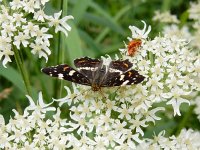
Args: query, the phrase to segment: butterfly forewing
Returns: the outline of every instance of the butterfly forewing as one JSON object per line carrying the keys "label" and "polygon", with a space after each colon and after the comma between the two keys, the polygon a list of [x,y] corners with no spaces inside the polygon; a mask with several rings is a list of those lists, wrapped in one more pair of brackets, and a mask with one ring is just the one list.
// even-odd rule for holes
{"label": "butterfly forewing", "polygon": [[119,71],[124,72],[130,69],[133,65],[128,59],[124,60],[120,60],[112,61],[111,62],[109,66],[109,70],[115,72],[113,71],[117,72],[121,72]]}
{"label": "butterfly forewing", "polygon": [[61,64],[63,65],[59,65],[50,67],[43,68],[42,71],[43,72],[48,75],[53,77],[57,77],[57,78],[66,80],[76,83],[84,85],[90,85],[90,82],[87,77],[86,77],[82,74],[77,71],[69,66],[65,64]]}
{"label": "butterfly forewing", "polygon": [[106,80],[109,80],[115,77],[116,77],[130,69],[133,65],[132,64],[128,59],[124,60],[120,60],[112,61],[110,62],[108,71],[106,75]]}
{"label": "butterfly forewing", "polygon": [[124,73],[120,74],[120,75],[107,80],[104,80],[104,81],[101,86],[104,87],[110,87],[115,86],[128,85],[141,83],[144,79],[145,77],[141,75],[135,70],[132,70],[128,71]]}

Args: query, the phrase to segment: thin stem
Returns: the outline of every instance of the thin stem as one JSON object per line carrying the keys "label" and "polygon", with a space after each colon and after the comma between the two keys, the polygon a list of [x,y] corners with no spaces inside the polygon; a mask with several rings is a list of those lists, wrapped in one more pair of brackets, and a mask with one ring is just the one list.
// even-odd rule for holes
{"label": "thin stem", "polygon": [[179,135],[179,134],[183,128],[184,128],[187,123],[188,120],[193,112],[193,111],[195,107],[193,104],[192,106],[190,106],[188,111],[187,112],[184,116],[180,123],[179,124],[178,128],[177,129],[175,134],[178,135]]}
{"label": "thin stem", "polygon": [[14,54],[15,59],[19,70],[22,76],[26,89],[28,95],[32,96],[31,91],[30,81],[29,80],[27,71],[23,63],[23,61],[21,57],[20,58],[19,50],[17,50],[15,46],[13,46]]}
{"label": "thin stem", "polygon": [[[58,40],[57,53],[58,51],[57,56],[57,64],[64,63],[64,55],[63,38],[64,38],[62,33],[60,32],[59,32],[58,36]],[[56,93],[56,97],[58,97],[59,96],[60,98],[63,90],[63,82],[62,80],[60,81],[56,81],[55,86]],[[62,11],[61,19],[67,12],[67,0],[61,0],[60,7]],[[59,89],[58,87],[59,85]]]}

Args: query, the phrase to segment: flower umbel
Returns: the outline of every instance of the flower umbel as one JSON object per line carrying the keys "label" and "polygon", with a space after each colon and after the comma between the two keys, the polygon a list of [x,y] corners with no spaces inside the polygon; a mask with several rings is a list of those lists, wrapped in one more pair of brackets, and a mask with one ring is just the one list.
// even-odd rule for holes
{"label": "flower umbel", "polygon": [[[50,44],[50,38],[54,38],[49,32],[50,27],[55,27],[55,32],[61,31],[67,36],[67,32],[71,30],[71,27],[67,23],[68,20],[74,18],[71,16],[67,16],[60,18],[62,12],[56,13],[55,12],[54,17],[46,15],[43,9],[45,5],[49,0],[41,0],[43,1],[33,0],[29,1],[25,0],[19,1],[21,0],[14,0],[10,2],[8,7],[1,4],[0,11],[0,23],[1,27],[0,40],[0,58],[4,67],[6,67],[6,63],[11,62],[11,56],[14,55],[13,48],[15,47],[19,50],[23,47],[30,47],[32,55],[38,54],[39,58],[44,57],[47,62],[48,57],[51,53],[50,48],[49,50]],[[33,16],[32,18],[27,18],[26,15]],[[48,23],[45,27],[44,22]],[[11,10],[13,11],[9,11],[9,7]]]}

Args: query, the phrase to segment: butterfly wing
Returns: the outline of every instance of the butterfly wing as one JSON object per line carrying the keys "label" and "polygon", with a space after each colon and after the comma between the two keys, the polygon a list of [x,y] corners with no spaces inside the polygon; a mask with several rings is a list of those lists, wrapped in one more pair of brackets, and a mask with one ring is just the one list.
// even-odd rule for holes
{"label": "butterfly wing", "polygon": [[102,60],[89,58],[90,57],[82,57],[84,58],[79,58],[74,60],[74,64],[80,73],[81,73],[87,77],[87,78],[92,80],[92,78],[93,80],[95,76],[98,71],[101,67],[102,63]]}
{"label": "butterfly wing", "polygon": [[112,71],[116,72],[117,71],[122,73],[130,69],[133,65],[128,59],[124,60],[120,60],[112,61],[111,62],[109,66],[110,71]]}
{"label": "butterfly wing", "polygon": [[111,77],[113,78],[105,79],[101,86],[103,87],[107,87],[118,86],[129,85],[141,83],[144,79],[145,77],[141,75],[135,70],[132,70],[128,71],[117,76]]}
{"label": "butterfly wing", "polygon": [[111,61],[108,68],[109,68],[107,73],[106,74],[106,80],[110,80],[111,78],[116,77],[122,74],[128,70],[133,66],[131,62],[130,63],[128,59],[124,60],[121,60]]}
{"label": "butterfly wing", "polygon": [[82,74],[66,64],[62,64],[60,65],[54,66],[43,68],[41,71],[48,75],[53,77],[57,77],[57,78],[66,80],[76,83],[84,85],[90,85],[90,82],[87,77],[86,77]]}

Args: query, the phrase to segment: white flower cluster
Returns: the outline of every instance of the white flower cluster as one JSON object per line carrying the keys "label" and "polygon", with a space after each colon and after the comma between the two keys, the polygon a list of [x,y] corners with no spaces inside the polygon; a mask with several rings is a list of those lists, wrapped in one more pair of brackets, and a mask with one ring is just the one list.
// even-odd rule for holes
{"label": "white flower cluster", "polygon": [[[200,47],[200,25],[200,0],[196,1],[198,2],[192,2],[189,9],[188,8],[189,18],[190,19],[194,22],[187,25],[187,21],[183,26],[179,24],[180,22],[175,15],[172,15],[168,12],[164,13],[160,13],[160,11],[156,11],[155,14],[155,16],[153,18],[154,21],[158,21],[164,23],[170,23],[170,25],[168,24],[163,27],[163,35],[175,36],[178,38],[183,38],[190,42],[189,45],[195,50],[199,51]],[[191,28],[191,24],[192,26],[193,29],[192,30]],[[170,20],[174,20],[175,21],[170,21]],[[167,20],[169,21],[164,21]],[[191,31],[189,30],[191,29]],[[172,19],[173,18],[175,19]],[[193,30],[195,31],[192,31]]]}
{"label": "white flower cluster", "polygon": [[189,11],[188,9],[189,13],[189,18],[194,20],[198,20],[200,24],[200,16],[199,18],[200,14],[200,0],[197,0],[197,2],[191,2],[191,5]]}
{"label": "white flower cluster", "polygon": [[[143,82],[143,85],[138,85],[134,88],[128,88],[124,92],[134,93],[134,100],[131,101],[137,101],[135,97],[139,97],[137,103],[141,103],[143,101],[146,107],[147,108],[143,107],[144,110],[148,110],[149,106],[150,108],[154,102],[166,101],[166,104],[173,106],[174,110],[174,115],[181,115],[180,113],[179,106],[183,103],[189,103],[189,101],[182,96],[190,94],[192,90],[199,90],[200,83],[195,81],[194,77],[200,78],[199,69],[197,69],[200,64],[199,61],[199,56],[189,50],[187,42],[174,36],[170,37],[169,35],[162,37],[156,37],[152,40],[142,39],[142,44],[136,55],[132,57],[124,55],[128,49],[121,49],[122,53],[123,59],[129,59],[133,63],[136,70],[140,70],[141,74],[146,76],[146,82]],[[134,33],[134,31],[131,32]]]}
{"label": "white flower cluster", "polygon": [[179,20],[178,20],[176,15],[169,14],[171,13],[168,11],[166,11],[162,13],[159,11],[155,11],[155,16],[153,18],[154,21],[157,21],[165,23],[179,23]]}
{"label": "white flower cluster", "polygon": [[[161,119],[157,117],[154,114],[161,109],[157,108],[148,112],[145,119],[139,114],[136,115],[135,119],[132,118],[131,108],[127,111],[125,104],[117,106],[118,100],[117,102],[109,100],[106,102],[98,101],[94,99],[79,99],[83,96],[73,96],[68,88],[66,88],[69,92],[67,97],[59,100],[62,105],[64,100],[69,104],[72,102],[66,100],[74,98],[73,104],[76,104],[70,108],[70,119],[60,119],[60,110],[50,106],[52,103],[46,105],[43,101],[41,92],[39,95],[39,99],[37,104],[35,104],[31,97],[27,96],[29,100],[30,104],[25,110],[23,115],[21,115],[15,110],[13,110],[15,114],[13,118],[10,119],[8,124],[5,124],[3,116],[0,116],[0,148],[3,149],[42,149],[64,149],[68,148],[79,149],[98,149],[98,150],[111,148],[120,149],[135,148],[136,146],[133,141],[142,142],[139,138],[143,133],[140,127],[146,127],[145,121],[146,122],[157,120]],[[56,111],[52,119],[48,119],[46,114],[50,111]],[[77,90],[75,94],[79,94]],[[131,122],[131,126],[127,124]],[[134,134],[131,132],[135,130]],[[114,112],[113,109],[117,109]]]}
{"label": "white flower cluster", "polygon": [[196,150],[200,149],[200,141],[199,143],[200,136],[200,132],[196,131],[191,130],[193,129],[185,130],[187,129],[182,129],[180,134],[177,137],[173,136],[172,136],[168,138],[163,135],[165,135],[165,131],[161,131],[158,135],[153,138],[155,139],[146,139],[146,141],[137,146],[137,149],[140,150],[145,150],[149,149],[156,150],[164,149],[169,150]]}
{"label": "white flower cluster", "polygon": [[[49,50],[50,43],[49,39],[53,37],[52,35],[48,33],[49,27],[55,27],[55,32],[62,31],[67,37],[67,31],[71,31],[71,27],[65,22],[69,19],[73,19],[73,16],[66,16],[60,19],[62,11],[55,13],[54,16],[49,16],[45,14],[44,9],[45,5],[49,0],[14,0],[9,3],[9,8],[1,4],[0,11],[0,58],[4,67],[8,62],[12,62],[10,56],[14,55],[13,49],[15,48],[19,50],[23,47],[28,47],[31,49],[31,53],[39,55],[39,58],[44,57],[47,62],[48,57],[51,53],[50,48]],[[45,22],[48,26],[43,26]]]}
{"label": "white flower cluster", "polygon": [[[66,103],[70,106],[70,122],[68,122],[69,127],[71,138],[72,140],[68,142],[73,148],[92,149],[127,149],[128,147],[134,149],[137,143],[141,142],[140,138],[144,135],[143,128],[147,127],[149,122],[155,123],[156,120],[162,119],[156,116],[156,112],[164,110],[164,108],[160,107],[153,109],[144,110],[140,110],[140,107],[145,107],[146,104],[143,104],[141,99],[141,104],[136,103],[140,101],[138,100],[133,101],[132,97],[135,93],[126,92],[124,86],[118,90],[115,88],[110,89],[106,88],[102,89],[102,94],[97,92],[93,93],[90,89],[84,88],[84,91],[82,86],[78,87],[78,86],[73,85],[73,95],[69,88],[65,87],[67,91],[67,96],[61,99],[55,100],[60,102],[60,106]],[[77,132],[78,136],[73,134]]]}
{"label": "white flower cluster", "polygon": [[[192,53],[196,53],[196,55],[194,58],[193,64],[191,64],[194,71],[193,72],[190,76],[193,78],[194,82],[194,86],[196,86],[196,90],[199,91],[200,91],[200,57],[199,53],[200,49],[200,26],[200,2],[199,0],[196,2],[192,2],[189,9],[188,8],[189,18],[194,22],[187,24],[187,22],[180,28],[178,24],[165,25],[163,31],[163,35],[167,35],[171,37],[182,39],[187,39],[185,40],[189,41],[189,45],[191,48],[193,52],[189,52]],[[195,108],[195,112],[198,116],[198,119],[200,119],[200,104],[197,99],[200,99],[198,98],[193,98],[195,99],[193,104],[197,106]],[[187,59],[184,61],[188,61]],[[191,32],[190,30],[191,28]]]}
{"label": "white flower cluster", "polygon": [[189,13],[189,18],[193,20],[194,21],[193,25],[192,25],[195,31],[194,30],[193,35],[191,39],[191,45],[199,51],[200,49],[200,35],[199,37],[200,33],[200,0],[198,0],[198,1],[194,3],[195,2],[191,3],[191,5],[188,11]]}
{"label": "white flower cluster", "polygon": [[182,28],[178,28],[180,27],[176,24],[170,24],[172,25],[167,25],[163,27],[163,35],[168,35],[172,37],[175,36],[175,37],[183,39],[183,38],[189,41],[191,41],[193,37],[192,36],[189,30],[188,26],[183,26]]}
{"label": "white flower cluster", "polygon": [[65,134],[67,132],[66,121],[65,119],[61,119],[60,116],[60,111],[58,108],[57,110],[52,119],[47,119],[47,116],[46,116],[49,111],[55,111],[56,109],[55,108],[50,106],[53,103],[47,104],[46,105],[43,101],[41,93],[39,93],[39,99],[37,104],[35,104],[33,100],[28,96],[27,96],[29,100],[30,104],[25,110],[23,115],[21,115],[15,110],[12,111],[15,113],[14,117],[10,119],[8,124],[6,124],[2,115],[0,115],[0,149],[13,149],[24,150],[26,149],[45,150],[46,148],[51,149],[55,149],[57,150],[66,148],[66,141],[67,141],[69,137]]}

